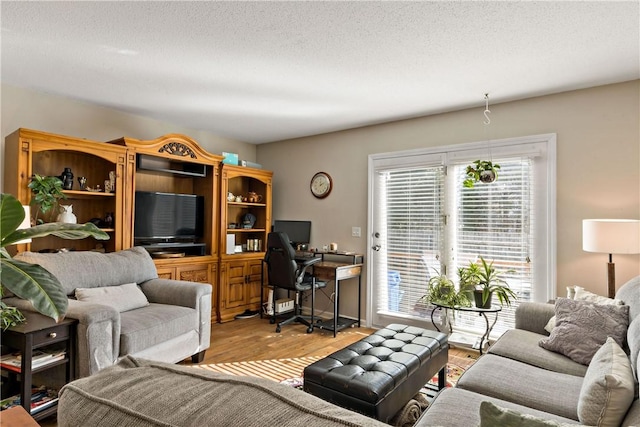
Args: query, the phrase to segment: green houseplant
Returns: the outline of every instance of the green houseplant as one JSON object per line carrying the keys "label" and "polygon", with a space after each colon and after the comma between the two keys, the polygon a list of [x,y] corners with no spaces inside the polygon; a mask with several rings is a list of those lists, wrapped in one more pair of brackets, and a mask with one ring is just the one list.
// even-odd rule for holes
{"label": "green houseplant", "polygon": [[66,196],[63,191],[63,184],[59,177],[51,176],[42,176],[34,173],[28,186],[32,192],[32,198],[30,204],[38,207],[35,215],[36,225],[45,222],[44,219],[38,219],[38,213],[41,212],[45,216],[49,212],[50,217],[51,216],[56,213],[59,199],[64,199]]}
{"label": "green houseplant", "polygon": [[492,162],[493,161],[475,160],[472,165],[467,166],[466,171],[467,176],[463,183],[464,187],[473,188],[476,182],[490,183],[496,180],[498,175],[497,171],[501,166]]}
{"label": "green houseplant", "polygon": [[[24,218],[24,210],[21,204],[12,194],[0,194],[0,264],[1,268],[0,285],[19,297],[30,301],[33,305],[35,310],[58,321],[63,318],[67,308],[68,301],[58,279],[41,266],[16,260],[11,257],[5,247],[25,239],[41,237],[51,235],[67,239],[81,239],[90,236],[99,240],[108,240],[110,236],[91,223],[83,224],[70,224],[54,223],[39,225],[24,229],[18,229]],[[5,311],[6,305],[2,305],[2,323],[16,321],[11,315],[14,309]]]}
{"label": "green houseplant", "polygon": [[441,274],[436,270],[436,275],[430,278],[427,293],[421,299],[423,302],[434,303],[452,307],[467,307],[471,305],[467,288],[457,288],[452,280]]}
{"label": "green houseplant", "polygon": [[495,269],[492,260],[489,264],[482,256],[480,259],[481,263],[478,274],[479,281],[476,287],[475,294],[476,306],[480,308],[490,308],[492,295],[495,294],[502,305],[510,306],[512,299],[517,299],[517,295],[509,286],[507,282],[503,279],[502,275],[512,270],[502,272]]}

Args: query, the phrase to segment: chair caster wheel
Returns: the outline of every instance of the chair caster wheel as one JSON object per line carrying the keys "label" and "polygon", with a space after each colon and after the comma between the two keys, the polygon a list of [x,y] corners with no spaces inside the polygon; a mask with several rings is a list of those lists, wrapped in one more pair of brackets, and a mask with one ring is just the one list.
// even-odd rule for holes
{"label": "chair caster wheel", "polygon": [[307,330],[307,334],[308,334],[312,333],[314,328],[312,327],[314,326],[309,326]]}
{"label": "chair caster wheel", "polygon": [[279,325],[277,328],[276,326],[276,331],[274,332],[279,333],[281,332],[281,329]]}
{"label": "chair caster wheel", "polygon": [[274,319],[270,319],[270,324],[275,324],[275,320]]}

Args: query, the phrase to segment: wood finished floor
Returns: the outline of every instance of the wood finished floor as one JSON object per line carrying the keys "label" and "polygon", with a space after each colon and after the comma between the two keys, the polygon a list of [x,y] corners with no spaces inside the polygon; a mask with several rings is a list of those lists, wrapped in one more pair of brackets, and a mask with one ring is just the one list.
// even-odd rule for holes
{"label": "wood finished floor", "polygon": [[[270,324],[269,319],[257,317],[237,320],[221,324],[213,324],[211,334],[211,345],[207,352],[203,363],[221,363],[239,361],[249,361],[286,358],[312,356],[326,356],[374,332],[376,330],[363,327],[359,328],[350,328],[340,331],[334,339],[331,331],[317,330],[310,334],[306,334],[306,327],[301,324],[294,324],[282,326],[281,333],[275,333],[275,325]],[[473,364],[479,355],[477,351],[455,348],[449,348],[449,361],[465,369]]]}
{"label": "wood finished floor", "polygon": [[[284,325],[280,333],[275,333],[275,325],[270,324],[269,319],[257,317],[252,318],[235,320],[231,322],[220,324],[213,324],[211,330],[211,347],[207,350],[203,363],[209,364],[239,361],[251,361],[312,356],[326,356],[374,332],[375,329],[363,328],[349,328],[339,332],[335,339],[330,331],[316,330],[310,334],[306,334],[306,326],[299,324]],[[449,348],[449,362],[457,365],[465,369],[472,365],[480,354],[476,351],[458,348]],[[42,427],[57,427],[56,418],[51,417],[40,422]],[[190,358],[182,363],[190,365]]]}

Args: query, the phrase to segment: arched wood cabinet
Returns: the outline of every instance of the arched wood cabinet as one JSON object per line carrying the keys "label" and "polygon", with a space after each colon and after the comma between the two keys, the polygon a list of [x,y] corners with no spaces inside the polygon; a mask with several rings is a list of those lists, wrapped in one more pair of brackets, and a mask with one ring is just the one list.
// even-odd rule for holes
{"label": "arched wood cabinet", "polygon": [[[212,154],[202,149],[196,141],[184,135],[176,134],[169,134],[152,140],[141,140],[125,137],[109,142],[126,148],[126,170],[124,206],[126,222],[125,227],[125,246],[130,247],[134,245],[144,246],[152,254],[160,277],[213,284],[212,321],[218,321],[217,295],[219,294],[218,282],[219,244],[219,175],[222,156]],[[147,206],[136,206],[136,192],[157,193],[200,196],[202,203],[202,226],[201,235],[192,242],[166,242],[156,239],[136,239],[134,226],[136,215],[140,215]]]}
{"label": "arched wood cabinet", "polygon": [[[110,235],[109,241],[97,241],[93,239],[65,240],[54,237],[39,238],[28,244],[13,245],[12,251],[95,250],[111,252],[143,245],[152,255],[160,277],[213,284],[212,321],[227,321],[242,313],[261,309],[262,262],[268,233],[271,227],[272,185],[272,172],[260,169],[223,164],[223,157],[207,152],[194,140],[182,134],[168,134],[152,140],[142,140],[126,137],[106,142],[101,142],[20,128],[5,139],[4,176],[4,192],[13,194],[25,205],[30,203],[32,194],[28,186],[32,175],[59,176],[68,168],[74,175],[73,187],[64,191],[66,198],[61,204],[71,204],[78,223],[95,222]],[[136,207],[136,192],[194,197],[199,200],[202,226],[195,239],[147,239],[136,236],[135,220],[148,207],[141,203]],[[85,188],[80,188],[78,177],[85,177]],[[233,200],[228,199],[229,192],[235,195]],[[55,215],[45,222],[55,221]]]}

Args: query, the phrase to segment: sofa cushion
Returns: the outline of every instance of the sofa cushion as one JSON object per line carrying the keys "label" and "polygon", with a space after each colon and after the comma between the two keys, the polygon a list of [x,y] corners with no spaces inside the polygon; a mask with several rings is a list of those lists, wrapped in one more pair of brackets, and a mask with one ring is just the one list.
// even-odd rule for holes
{"label": "sofa cushion", "polygon": [[578,421],[562,417],[526,407],[518,404],[486,396],[466,390],[458,388],[446,388],[437,395],[417,422],[414,427],[431,427],[435,426],[448,427],[458,427],[465,426],[475,427],[480,424],[480,406],[482,402],[487,401],[491,402],[501,407],[522,413],[569,425],[577,425]]}
{"label": "sofa cushion", "polygon": [[73,295],[76,288],[91,288],[107,286],[114,286],[134,282],[138,284],[157,277],[157,272],[152,259],[147,251],[141,247],[134,247],[130,249],[109,253],[103,253],[88,251],[76,251],[61,253],[45,253],[23,252],[16,255],[15,259],[26,262],[40,265],[54,275],[61,282],[64,292],[68,295]]}
{"label": "sofa cushion", "polygon": [[127,356],[117,364],[89,377],[74,381],[64,386],[60,392],[57,423],[62,426],[135,426],[139,427],[156,426],[210,426],[215,425],[253,427],[275,426],[282,427],[304,426],[309,427],[357,426],[370,427],[383,427],[387,425],[368,417],[339,407],[296,389],[270,380],[219,374],[196,368],[142,360]]}
{"label": "sofa cushion", "polygon": [[[559,373],[536,367],[514,360],[491,354],[485,354],[477,360],[471,368],[464,372],[458,381],[457,387],[495,398],[512,402],[538,410],[558,415],[568,419],[578,420],[577,405],[583,378],[577,376]],[[553,393],[549,392],[552,387]]]}
{"label": "sofa cushion", "polygon": [[622,348],[626,339],[627,332],[629,307],[625,305],[602,305],[564,298],[556,300],[556,326],[548,337],[541,339],[539,343],[543,348],[563,354],[576,362],[588,365],[595,353],[610,335]]}
{"label": "sofa cushion", "polygon": [[[586,301],[596,304],[604,304],[621,305],[625,303],[619,299],[610,298],[599,295],[586,290],[583,287],[577,286],[572,287],[573,290],[571,299]],[[553,316],[544,328],[550,333],[555,326],[556,322],[556,316]]]}
{"label": "sofa cushion", "polygon": [[512,329],[505,332],[489,349],[489,353],[517,360],[535,366],[552,371],[583,377],[587,370],[587,366],[578,363],[561,354],[547,350],[539,346],[538,342],[546,336],[529,331],[517,329]]}
{"label": "sofa cushion", "polygon": [[146,297],[136,283],[131,283],[118,286],[109,286],[98,288],[76,288],[75,293],[76,300],[98,304],[108,305],[114,308],[120,312],[123,312],[147,306],[149,303]]}
{"label": "sofa cushion", "polygon": [[500,407],[489,401],[483,401],[480,405],[480,427],[561,427],[571,425],[566,423],[562,423],[546,419],[529,414],[523,413],[510,409]]}
{"label": "sofa cushion", "polygon": [[603,426],[620,425],[634,398],[634,381],[629,359],[623,350],[610,336],[604,344],[595,354],[586,373],[580,394],[578,405],[578,413],[579,419],[582,423],[595,426]]}
{"label": "sofa cushion", "polygon": [[186,307],[152,303],[147,306],[134,310],[121,313],[120,356],[133,354],[191,331],[198,331],[199,314],[196,310]]}

